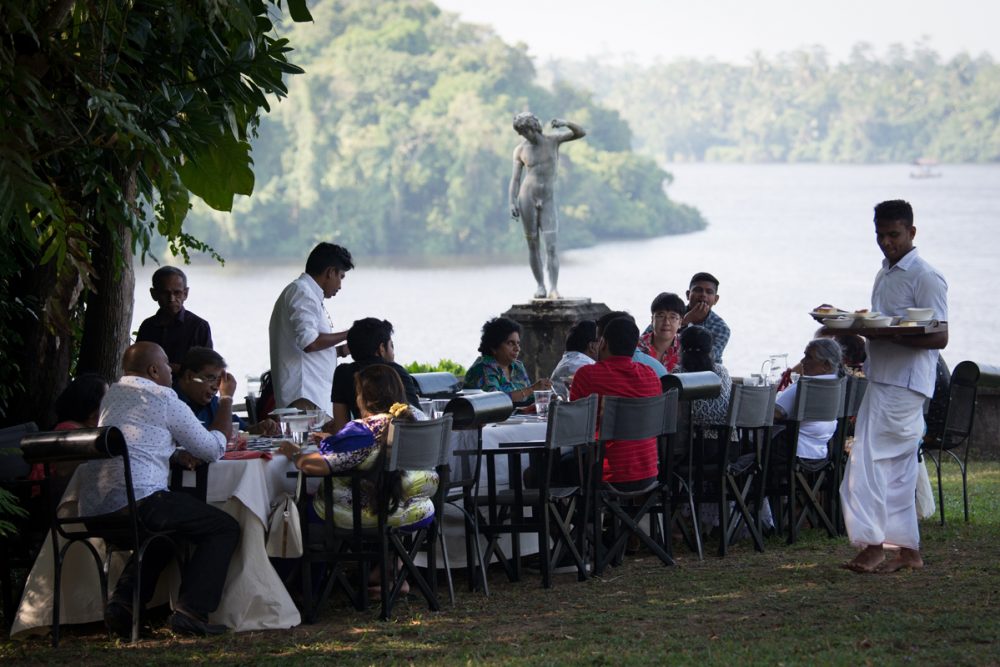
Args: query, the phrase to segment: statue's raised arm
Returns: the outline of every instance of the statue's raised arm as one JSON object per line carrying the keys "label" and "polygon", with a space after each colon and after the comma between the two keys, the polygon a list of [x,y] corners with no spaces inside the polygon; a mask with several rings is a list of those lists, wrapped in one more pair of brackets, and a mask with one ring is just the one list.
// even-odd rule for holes
{"label": "statue's raised arm", "polygon": [[560,143],[579,139],[586,136],[586,131],[578,124],[562,119],[555,118],[550,121],[550,125],[553,129],[566,128],[570,130],[570,133],[562,133],[554,136]]}

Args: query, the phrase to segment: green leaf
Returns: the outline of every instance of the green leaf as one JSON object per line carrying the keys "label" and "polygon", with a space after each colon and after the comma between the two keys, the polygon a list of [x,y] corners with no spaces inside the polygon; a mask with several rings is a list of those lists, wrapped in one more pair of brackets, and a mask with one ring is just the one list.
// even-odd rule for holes
{"label": "green leaf", "polygon": [[308,10],[306,0],[288,0],[288,7],[291,18],[296,22],[309,22],[313,21],[313,18]]}
{"label": "green leaf", "polygon": [[187,160],[178,170],[183,184],[213,208],[222,211],[231,211],[235,194],[251,195],[254,185],[254,175],[251,169],[250,147],[249,143],[238,140],[226,133],[218,135],[209,145],[203,145],[201,152],[187,155]]}

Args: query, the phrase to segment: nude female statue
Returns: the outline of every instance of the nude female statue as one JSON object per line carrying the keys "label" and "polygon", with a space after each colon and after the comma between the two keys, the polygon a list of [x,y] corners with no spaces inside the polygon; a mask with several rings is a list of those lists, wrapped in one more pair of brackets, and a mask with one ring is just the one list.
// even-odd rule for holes
{"label": "nude female statue", "polygon": [[[560,143],[583,138],[587,132],[575,123],[559,119],[551,120],[551,128],[567,128],[569,132],[545,135],[537,117],[527,111],[514,117],[513,127],[524,139],[513,151],[513,173],[509,188],[509,198],[512,217],[521,219],[528,245],[530,266],[538,286],[534,296],[538,298],[560,299],[557,287],[559,267],[557,252],[558,223],[554,194]],[[550,289],[546,291],[543,275],[543,265],[539,243],[539,236],[544,240]]]}

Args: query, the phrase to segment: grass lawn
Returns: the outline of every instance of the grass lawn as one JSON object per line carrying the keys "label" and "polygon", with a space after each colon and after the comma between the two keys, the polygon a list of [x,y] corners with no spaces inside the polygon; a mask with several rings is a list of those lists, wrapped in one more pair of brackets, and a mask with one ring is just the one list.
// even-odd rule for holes
{"label": "grass lawn", "polygon": [[166,628],[136,646],[109,640],[99,625],[66,630],[59,650],[51,649],[46,639],[0,643],[0,663],[211,664],[331,663],[340,665],[427,664],[505,664],[572,665],[691,664],[697,665],[772,664],[857,665],[861,664],[1000,665],[1000,463],[972,463],[970,481],[971,521],[962,522],[960,482],[956,465],[946,466],[946,527],[938,526],[937,516],[921,523],[925,570],[887,575],[858,575],[837,567],[855,553],[845,539],[827,539],[822,531],[808,530],[794,547],[772,537],[764,554],[756,554],[748,544],[739,544],[724,560],[710,555],[702,562],[678,548],[678,567],[666,568],[647,552],[628,558],[622,567],[610,569],[603,578],[577,583],[574,575],[559,575],[552,590],[541,589],[539,576],[531,573],[519,583],[508,583],[501,572],[492,572],[490,598],[462,591],[454,608],[444,602],[444,610],[433,614],[420,600],[398,604],[394,622],[378,622],[375,610],[358,614],[338,597],[317,624],[284,631],[250,632],[203,640],[177,639]]}

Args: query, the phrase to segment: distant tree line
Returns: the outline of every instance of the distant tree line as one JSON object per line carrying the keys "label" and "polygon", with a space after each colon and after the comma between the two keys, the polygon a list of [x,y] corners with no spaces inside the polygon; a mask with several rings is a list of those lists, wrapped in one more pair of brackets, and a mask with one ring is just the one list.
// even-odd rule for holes
{"label": "distant tree line", "polygon": [[947,61],[921,43],[910,49],[896,44],[879,56],[869,44],[860,43],[845,62],[833,65],[823,48],[796,51],[769,58],[755,53],[745,65],[686,60],[644,66],[636,64],[608,65],[597,59],[582,61],[554,61],[547,64],[543,73],[553,80],[594,90],[596,99],[619,112],[634,132],[634,148],[661,161],[798,162],[907,162],[925,156],[944,162],[994,162],[1000,160],[1000,65],[987,55],[973,58],[963,53]]}
{"label": "distant tree line", "polygon": [[185,229],[227,257],[262,255],[299,258],[316,239],[336,241],[361,254],[408,257],[465,255],[508,256],[525,252],[520,222],[510,220],[507,193],[513,149],[520,139],[510,125],[515,113],[530,109],[544,122],[559,116],[582,124],[589,132],[585,139],[563,148],[559,176],[561,246],[590,246],[601,241],[649,237],[700,229],[706,224],[695,209],[670,202],[662,187],[671,177],[650,158],[633,153],[631,131],[620,115],[575,86],[562,84],[547,89],[537,84],[534,66],[522,47],[507,46],[490,28],[466,24],[425,0],[323,0],[309,4],[315,23],[290,25],[281,32],[295,47],[295,60],[307,73],[289,82],[289,96],[262,119],[252,153],[256,183],[252,197],[238,198],[230,215],[197,204]]}

